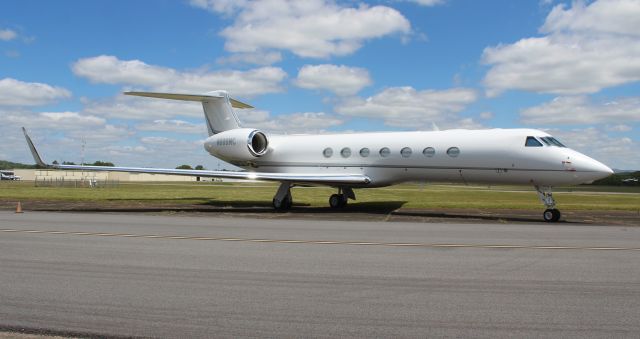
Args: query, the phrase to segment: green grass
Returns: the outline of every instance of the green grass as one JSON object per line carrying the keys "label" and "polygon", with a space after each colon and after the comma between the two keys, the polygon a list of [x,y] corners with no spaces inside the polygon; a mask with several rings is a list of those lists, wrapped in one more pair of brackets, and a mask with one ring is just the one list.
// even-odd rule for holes
{"label": "green grass", "polygon": [[[72,202],[77,201],[99,201],[140,206],[148,205],[179,204],[197,204],[221,206],[269,206],[278,185],[271,183],[178,183],[121,183],[115,187],[107,188],[74,188],[34,187],[33,182],[5,182],[0,182],[0,200],[39,200]],[[520,186],[470,186],[404,184],[385,188],[356,189],[357,203],[365,203],[374,206],[397,205],[405,208],[434,209],[442,208],[511,209],[540,210],[542,207],[533,188]],[[640,193],[618,193],[584,192],[584,187],[577,188],[561,189],[554,195],[560,208],[567,210],[623,210],[636,211],[640,210]],[[297,187],[292,190],[294,204],[313,207],[327,207],[329,194],[335,193],[335,189],[322,187]]]}

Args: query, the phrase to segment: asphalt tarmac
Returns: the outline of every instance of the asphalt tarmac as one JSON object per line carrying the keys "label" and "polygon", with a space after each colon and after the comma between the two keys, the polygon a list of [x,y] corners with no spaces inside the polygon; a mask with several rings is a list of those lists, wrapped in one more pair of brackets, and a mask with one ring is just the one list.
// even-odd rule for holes
{"label": "asphalt tarmac", "polygon": [[0,330],[75,336],[204,337],[587,337],[636,337],[640,331],[640,227],[529,223],[510,224],[382,222],[278,219],[202,216],[152,216],[133,214],[31,212],[16,214],[4,211],[0,213]]}

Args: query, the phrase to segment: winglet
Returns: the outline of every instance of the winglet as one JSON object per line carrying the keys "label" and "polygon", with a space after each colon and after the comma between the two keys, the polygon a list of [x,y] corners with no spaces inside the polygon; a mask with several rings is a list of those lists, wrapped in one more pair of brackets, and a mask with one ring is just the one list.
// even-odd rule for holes
{"label": "winglet", "polygon": [[26,128],[22,127],[23,132],[26,140],[31,152],[34,159],[34,160],[38,166],[45,167],[49,167],[42,159],[40,156],[31,139],[27,133]]}

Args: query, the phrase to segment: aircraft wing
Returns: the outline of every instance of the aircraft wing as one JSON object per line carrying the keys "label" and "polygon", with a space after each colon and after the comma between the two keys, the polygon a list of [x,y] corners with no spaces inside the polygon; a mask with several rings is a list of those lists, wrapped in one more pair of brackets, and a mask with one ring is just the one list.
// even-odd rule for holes
{"label": "aircraft wing", "polygon": [[33,157],[37,165],[44,168],[66,170],[103,171],[175,175],[204,177],[255,180],[260,180],[299,183],[329,185],[346,185],[367,184],[371,182],[368,176],[360,174],[334,174],[312,173],[273,173],[241,171],[222,171],[200,170],[129,167],[85,166],[87,165],[68,165],[48,164],[43,161],[31,139],[28,135],[25,128],[23,126],[23,132]]}

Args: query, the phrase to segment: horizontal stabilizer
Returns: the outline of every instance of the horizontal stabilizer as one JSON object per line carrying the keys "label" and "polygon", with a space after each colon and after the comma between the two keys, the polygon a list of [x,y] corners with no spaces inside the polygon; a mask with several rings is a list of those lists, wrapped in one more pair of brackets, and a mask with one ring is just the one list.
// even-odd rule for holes
{"label": "horizontal stabilizer", "polygon": [[[153,92],[125,92],[124,95],[158,98],[187,101],[204,102],[212,101],[214,99],[224,98],[224,95],[218,95],[214,92],[207,94],[200,95],[190,94],[167,93]],[[253,108],[253,106],[247,104],[239,101],[229,97],[232,107],[237,108]]]}

